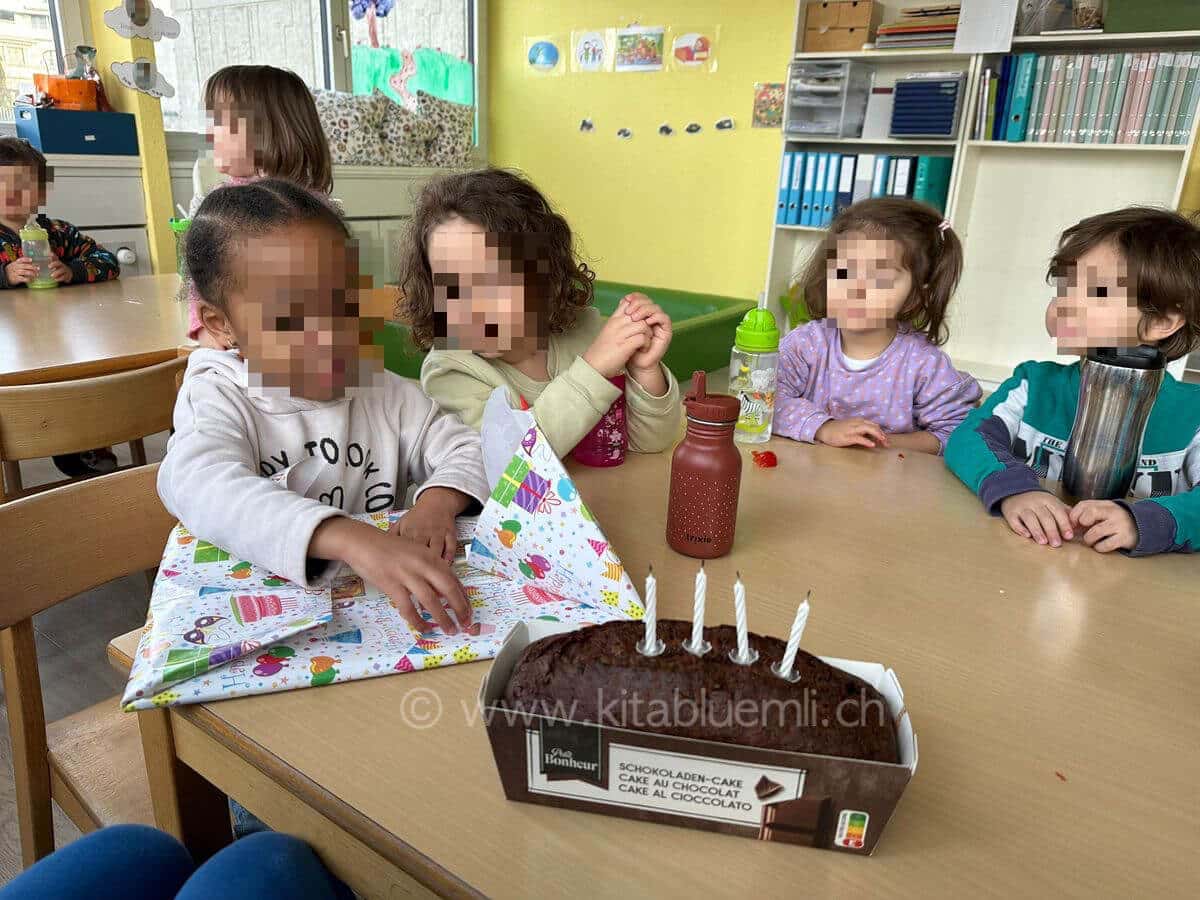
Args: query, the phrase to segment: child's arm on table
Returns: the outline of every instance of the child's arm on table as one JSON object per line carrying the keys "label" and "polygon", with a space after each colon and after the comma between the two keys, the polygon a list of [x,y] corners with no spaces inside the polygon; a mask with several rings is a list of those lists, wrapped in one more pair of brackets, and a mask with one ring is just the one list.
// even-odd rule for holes
{"label": "child's arm on table", "polygon": [[1167,552],[1196,552],[1200,547],[1200,434],[1193,439],[1185,457],[1183,478],[1192,486],[1191,490],[1168,497],[1149,498],[1133,501],[1081,501],[1071,511],[1071,520],[1082,532],[1082,541],[1099,552],[1126,551],[1132,556],[1144,556]]}
{"label": "child's arm on table", "polygon": [[[391,597],[403,618],[418,628],[421,621],[408,598],[415,597],[444,627],[438,596],[444,597],[463,623],[469,620],[469,606],[448,565],[430,550],[410,542],[397,546],[396,540],[368,524],[345,518],[338,510],[296,493],[260,475],[235,397],[222,402],[216,385],[185,383],[174,412],[175,431],[158,474],[157,487],[164,506],[193,533],[222,548],[309,589],[333,574],[331,562],[345,562]],[[432,594],[434,609],[426,603]]]}
{"label": "child's arm on table", "polygon": [[56,281],[66,284],[98,282],[119,278],[120,266],[114,254],[69,223],[55,220],[50,232],[55,255],[50,264],[50,272]]}
{"label": "child's arm on table", "polygon": [[489,490],[483,467],[480,435],[452,415],[443,412],[413,384],[394,378],[393,383],[402,393],[400,408],[402,418],[401,439],[407,451],[405,463],[408,480],[420,485],[412,509],[397,522],[396,532],[417,541],[452,563],[457,549],[455,518],[465,512],[477,513],[488,498]]}
{"label": "child's arm on table", "polygon": [[934,350],[934,356],[918,375],[914,397],[914,418],[919,430],[908,434],[889,434],[889,446],[940,455],[951,434],[963,422],[981,396],[981,391],[975,379],[956,370],[947,356],[942,351]]}
{"label": "child's arm on table", "polygon": [[650,342],[646,348],[633,354],[625,366],[630,380],[626,387],[629,448],[635,452],[652,453],[667,449],[679,438],[682,414],[678,382],[662,362],[671,342],[673,332],[671,320],[659,306],[643,294],[633,293],[623,299],[619,309],[634,322],[644,322],[651,330]]}
{"label": "child's arm on table", "polygon": [[805,394],[809,393],[819,355],[809,333],[800,327],[787,336],[781,344],[774,424],[774,433],[796,440],[839,447],[862,446],[870,448],[889,445],[889,437],[878,424],[862,418],[836,420],[826,409],[806,398]]}
{"label": "child's arm on table", "polygon": [[1071,540],[1074,534],[1069,515],[1070,507],[1042,487],[1035,473],[1011,452],[1013,433],[1008,422],[1020,423],[1024,410],[1028,391],[1028,382],[1023,373],[1024,364],[981,406],[972,410],[950,436],[945,446],[945,458],[948,468],[979,497],[990,514],[1002,515],[1013,533],[1057,548],[1064,540]]}

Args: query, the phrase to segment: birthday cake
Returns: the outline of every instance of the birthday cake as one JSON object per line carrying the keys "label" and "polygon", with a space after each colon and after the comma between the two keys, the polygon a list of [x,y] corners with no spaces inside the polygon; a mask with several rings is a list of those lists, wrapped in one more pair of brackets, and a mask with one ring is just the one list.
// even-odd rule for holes
{"label": "birthday cake", "polygon": [[784,657],[784,641],[751,634],[749,645],[760,653],[757,661],[747,666],[733,662],[729,655],[738,642],[733,626],[704,628],[704,637],[713,647],[701,658],[681,647],[691,636],[691,622],[659,620],[656,632],[667,648],[660,656],[644,657],[636,648],[644,633],[642,623],[634,621],[611,622],[541,639],[526,647],[513,670],[504,695],[504,705],[522,712],[703,740],[888,763],[899,763],[896,729],[883,696],[866,682],[799,650],[793,670],[799,679],[791,682],[775,674],[771,667]]}

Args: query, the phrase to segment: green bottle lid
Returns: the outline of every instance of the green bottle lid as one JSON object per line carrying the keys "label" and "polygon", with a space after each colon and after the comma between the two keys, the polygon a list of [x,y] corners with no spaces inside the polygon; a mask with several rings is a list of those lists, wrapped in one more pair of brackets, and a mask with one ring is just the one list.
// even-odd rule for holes
{"label": "green bottle lid", "polygon": [[756,308],[747,312],[735,332],[735,347],[741,351],[757,353],[766,353],[778,351],[780,334],[772,313],[768,309]]}

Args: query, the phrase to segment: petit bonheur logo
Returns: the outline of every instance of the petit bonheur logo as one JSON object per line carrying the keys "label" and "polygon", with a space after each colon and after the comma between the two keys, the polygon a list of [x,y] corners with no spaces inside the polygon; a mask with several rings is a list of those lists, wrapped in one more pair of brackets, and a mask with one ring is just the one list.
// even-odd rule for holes
{"label": "petit bonheur logo", "polygon": [[551,747],[546,753],[546,760],[549,765],[558,769],[581,770],[588,773],[595,773],[599,768],[599,761],[579,760],[575,759],[572,751],[557,747]]}
{"label": "petit bonheur logo", "polygon": [[597,726],[557,721],[544,720],[539,724],[541,753],[540,769],[548,780],[579,780],[599,786],[605,786],[605,773],[602,765],[600,732]]}

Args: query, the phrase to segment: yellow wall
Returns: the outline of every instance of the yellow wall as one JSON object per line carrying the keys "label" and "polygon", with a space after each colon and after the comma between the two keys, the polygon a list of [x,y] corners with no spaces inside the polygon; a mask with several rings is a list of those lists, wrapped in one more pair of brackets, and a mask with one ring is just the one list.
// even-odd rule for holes
{"label": "yellow wall", "polygon": [[[493,164],[523,169],[568,218],[599,278],[756,299],[764,285],[781,145],[778,130],[750,128],[754,82],[784,81],[792,46],[796,0],[690,0],[653,0],[639,5],[609,0],[503,0],[489,5],[488,42],[489,154]],[[557,77],[529,77],[525,71],[524,37],[626,25],[633,14],[644,25],[721,25],[717,71],[709,75],[694,72],[567,74]],[[714,122],[729,115],[737,122],[733,132],[716,132]],[[591,117],[597,129],[589,135],[577,131],[580,118]],[[704,125],[700,135],[686,135],[682,129],[691,120]],[[666,139],[656,131],[665,120],[677,130]],[[635,132],[631,141],[615,137],[622,126]],[[569,39],[559,48],[569,57]]]}
{"label": "yellow wall", "polygon": [[147,219],[147,231],[153,269],[155,273],[172,272],[176,267],[175,243],[168,223],[173,214],[168,160],[160,101],[144,93],[125,88],[111,72],[110,66],[112,62],[155,58],[153,42],[140,38],[124,39],[103,23],[103,13],[117,4],[111,0],[92,0],[90,5],[93,41],[97,49],[97,61],[107,96],[115,109],[135,116],[142,170]]}

